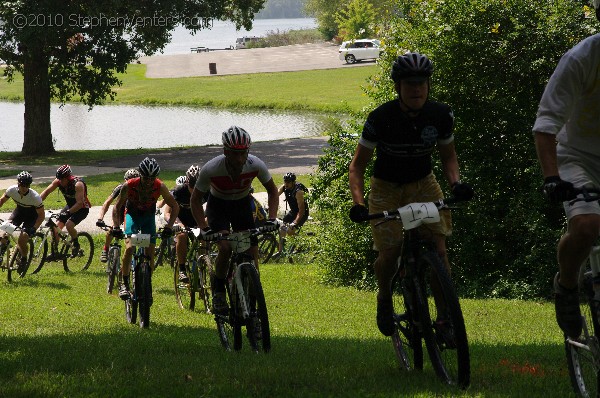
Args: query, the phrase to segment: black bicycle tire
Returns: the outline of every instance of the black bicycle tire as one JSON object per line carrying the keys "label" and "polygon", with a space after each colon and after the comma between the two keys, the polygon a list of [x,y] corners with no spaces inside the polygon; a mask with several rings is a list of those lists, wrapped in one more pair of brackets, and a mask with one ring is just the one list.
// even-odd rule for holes
{"label": "black bicycle tire", "polygon": [[163,240],[162,238],[160,244],[156,246],[155,251],[155,260],[154,258],[155,267],[158,267],[162,265],[163,259]]}
{"label": "black bicycle tire", "polygon": [[270,233],[262,234],[258,239],[259,261],[264,264],[268,262],[274,254],[277,247],[278,246],[277,239],[274,234]]}
{"label": "black bicycle tire", "polygon": [[[568,368],[571,384],[575,393],[581,396],[588,396],[592,397],[600,395],[600,374],[592,350],[579,347],[565,335],[565,340],[564,344]],[[581,267],[579,284],[580,288],[580,303],[587,302],[588,305],[582,306],[582,314],[584,322],[582,336],[578,339],[577,343],[587,345],[593,344],[598,347],[599,342],[598,337],[600,333],[600,326],[598,318],[598,314],[600,310],[600,303],[594,299],[594,292],[591,271],[588,260],[585,265]]]}
{"label": "black bicycle tire", "polygon": [[[39,272],[42,268],[45,262],[48,250],[48,242],[45,238],[46,234],[37,231],[31,239],[33,243],[34,248],[30,262],[31,265],[32,263],[35,267],[31,274],[35,274]],[[39,258],[39,262],[37,261]]]}
{"label": "black bicycle tire", "polygon": [[131,324],[135,324],[137,320],[138,304],[137,297],[135,297],[136,275],[131,269],[130,274],[130,286],[134,286],[134,291],[130,293],[130,297],[125,301],[125,312],[127,321]]}
{"label": "black bicycle tire", "polygon": [[176,300],[180,309],[187,309],[193,311],[195,307],[195,288],[194,286],[197,282],[197,277],[194,272],[197,268],[192,264],[191,268],[188,261],[186,261],[185,266],[186,271],[189,281],[185,283],[179,281],[179,267],[173,267],[172,273],[173,275]]}
{"label": "black bicycle tire", "polygon": [[[428,320],[421,316],[421,324],[423,328],[423,335],[431,361],[438,377],[449,384],[455,384],[464,390],[470,383],[470,358],[468,341],[462,312],[456,291],[445,265],[435,251],[429,251],[422,254],[417,265],[421,273],[419,278],[423,286],[429,286],[434,277],[439,284],[439,288],[445,302],[447,312],[453,333],[454,347],[448,348],[441,340],[434,328],[435,319],[432,319],[429,305],[426,313],[421,314],[428,317]],[[431,305],[432,310],[436,308],[432,300]],[[429,294],[425,293],[425,301]]]}
{"label": "black bicycle tire", "polygon": [[[415,318],[417,315],[413,309],[412,299],[410,279],[404,279],[398,275],[394,278],[393,285],[393,295],[394,319],[395,330],[392,336],[392,344],[399,364],[402,369],[409,370],[423,370],[423,355],[422,336],[415,322]],[[401,313],[402,309],[405,313]]]}
{"label": "black bicycle tire", "polygon": [[215,314],[214,318],[217,328],[217,332],[222,346],[225,350],[230,351],[234,348],[234,330],[236,322],[235,303],[232,299],[231,292],[228,285],[226,283],[226,296],[228,300],[229,304],[229,313],[226,315]]}
{"label": "black bicycle tire", "polygon": [[[249,291],[242,292],[244,295],[249,306],[251,302],[255,301],[255,313],[251,314],[246,323],[247,333],[252,349],[257,352],[262,351],[269,352],[271,348],[270,328],[266,303],[258,272],[253,264],[248,262],[239,264],[238,271],[242,280],[242,286]],[[255,336],[255,326],[258,319],[260,322],[262,338],[258,342]]]}
{"label": "black bicycle tire", "polygon": [[[68,250],[64,250],[65,255],[63,264],[66,271],[77,271],[79,272],[86,271],[89,267],[92,261],[94,252],[94,243],[93,239],[89,233],[85,232],[78,232],[77,236],[77,240],[80,244],[80,248],[78,256],[72,257]],[[82,261],[83,266],[74,266],[75,261],[79,262]],[[87,242],[87,244],[82,245],[82,242]],[[70,249],[74,248],[71,244]]]}
{"label": "black bicycle tire", "polygon": [[152,296],[151,277],[152,273],[149,265],[146,261],[141,264],[139,268],[139,274],[141,277],[141,282],[137,287],[142,289],[142,297],[138,296],[138,301],[140,320],[140,327],[145,329],[149,328],[150,324],[150,310],[152,303]]}
{"label": "black bicycle tire", "polygon": [[30,266],[30,264],[33,254],[33,243],[30,238],[27,241],[28,252],[26,265],[25,265],[24,269],[19,267],[18,272],[19,278],[24,278]]}
{"label": "black bicycle tire", "polygon": [[196,274],[198,284],[197,289],[199,296],[202,300],[207,314],[212,312],[212,289],[211,284],[214,274],[214,267],[210,255],[204,254],[199,257],[197,262],[198,266]]}
{"label": "black bicycle tire", "polygon": [[120,270],[120,247],[109,247],[108,256],[108,260],[107,265],[108,263],[107,282],[107,293],[112,294],[113,289],[115,285],[115,280]]}

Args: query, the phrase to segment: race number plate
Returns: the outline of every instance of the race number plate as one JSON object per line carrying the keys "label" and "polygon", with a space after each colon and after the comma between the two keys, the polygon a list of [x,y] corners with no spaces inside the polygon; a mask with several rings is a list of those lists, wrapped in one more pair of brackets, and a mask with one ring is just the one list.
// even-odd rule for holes
{"label": "race number plate", "polygon": [[440,221],[439,211],[434,203],[429,202],[427,203],[412,203],[398,209],[403,225],[403,229],[408,230],[413,229],[423,224],[436,223]]}

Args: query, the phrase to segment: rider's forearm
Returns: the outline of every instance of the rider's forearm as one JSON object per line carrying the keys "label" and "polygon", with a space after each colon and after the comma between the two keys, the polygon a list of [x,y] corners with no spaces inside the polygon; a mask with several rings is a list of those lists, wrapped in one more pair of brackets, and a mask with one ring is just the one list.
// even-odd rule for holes
{"label": "rider's forearm", "polygon": [[556,149],[556,135],[539,132],[535,132],[534,139],[535,137],[535,145],[537,154],[544,177],[555,176],[559,175],[558,171]]}

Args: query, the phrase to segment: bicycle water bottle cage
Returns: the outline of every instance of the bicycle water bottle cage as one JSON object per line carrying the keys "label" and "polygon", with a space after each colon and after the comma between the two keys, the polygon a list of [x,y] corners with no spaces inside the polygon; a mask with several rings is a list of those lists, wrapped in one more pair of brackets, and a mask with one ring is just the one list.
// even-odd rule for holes
{"label": "bicycle water bottle cage", "polygon": [[131,244],[138,247],[148,247],[150,244],[151,235],[149,234],[132,234],[130,237]]}
{"label": "bicycle water bottle cage", "polygon": [[408,230],[413,229],[423,224],[438,223],[440,220],[439,210],[435,204],[431,202],[421,203],[416,202],[397,209],[403,224],[403,229]]}
{"label": "bicycle water bottle cage", "polygon": [[16,226],[8,221],[6,221],[0,225],[0,229],[9,235],[11,235],[15,232],[16,228]]}

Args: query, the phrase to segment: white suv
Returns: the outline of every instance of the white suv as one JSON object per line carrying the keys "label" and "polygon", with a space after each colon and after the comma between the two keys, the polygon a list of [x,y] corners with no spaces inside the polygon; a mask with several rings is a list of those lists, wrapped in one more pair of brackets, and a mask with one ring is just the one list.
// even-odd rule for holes
{"label": "white suv", "polygon": [[380,45],[380,41],[375,39],[360,39],[353,41],[347,41],[342,43],[339,49],[339,59],[345,61],[349,64],[351,64],[367,59],[377,59],[382,52]]}

